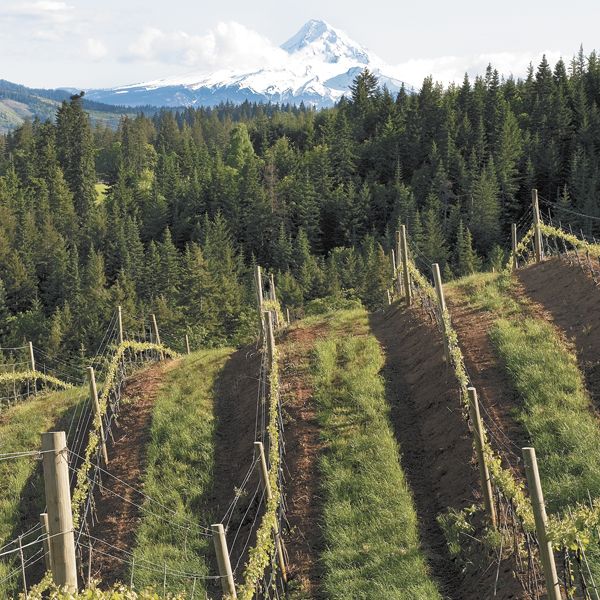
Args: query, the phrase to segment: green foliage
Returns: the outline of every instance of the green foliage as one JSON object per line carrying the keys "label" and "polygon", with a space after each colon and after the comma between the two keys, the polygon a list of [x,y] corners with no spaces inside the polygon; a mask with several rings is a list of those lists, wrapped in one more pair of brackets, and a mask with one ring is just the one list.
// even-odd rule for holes
{"label": "green foliage", "polygon": [[337,295],[335,296],[329,296],[313,300],[306,305],[305,314],[308,316],[322,315],[327,313],[353,309],[362,307],[362,304],[359,299],[342,295]]}
{"label": "green foliage", "polygon": [[323,516],[326,547],[322,556],[325,571],[323,585],[329,598],[357,598],[380,597],[430,600],[441,597],[429,575],[419,544],[417,519],[411,496],[398,459],[398,449],[389,421],[383,383],[379,373],[383,365],[382,352],[373,336],[361,336],[343,339],[342,330],[351,327],[356,334],[361,327],[353,326],[354,319],[361,324],[364,311],[338,313],[330,340],[316,344],[313,367],[315,396],[321,433],[325,448],[320,464],[324,499]]}
{"label": "green foliage", "polygon": [[[61,419],[71,411],[79,412],[87,400],[88,392],[87,387],[67,390],[33,397],[24,402],[3,410],[0,425],[0,453],[29,452],[41,446],[40,432],[52,430]],[[37,523],[37,515],[43,511],[44,498],[40,464],[34,457],[24,457],[13,460],[0,461],[0,478],[4,484],[0,488],[0,547],[4,545],[22,532],[23,528],[18,524],[27,524],[31,526]],[[15,556],[12,560],[4,558],[0,563],[0,596],[7,598],[15,596],[20,584],[19,579],[12,578],[3,581],[9,573],[18,568],[19,562]],[[31,498],[31,506],[26,506],[21,502],[24,494]]]}

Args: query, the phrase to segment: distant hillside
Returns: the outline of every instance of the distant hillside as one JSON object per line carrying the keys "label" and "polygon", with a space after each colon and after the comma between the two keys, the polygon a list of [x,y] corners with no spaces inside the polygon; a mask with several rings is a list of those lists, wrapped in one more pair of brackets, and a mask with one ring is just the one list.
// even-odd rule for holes
{"label": "distant hillside", "polygon": [[[31,120],[37,117],[41,120],[54,119],[57,109],[63,100],[68,100],[73,91],[65,90],[51,90],[30,88],[4,80],[0,80],[0,133],[5,133],[22,124],[27,119]],[[103,104],[99,102],[84,100],[84,106],[90,115],[93,123],[103,123],[110,126],[116,126],[123,115],[133,115],[142,112],[153,114],[157,109],[153,107],[139,107],[135,109],[118,106]]]}

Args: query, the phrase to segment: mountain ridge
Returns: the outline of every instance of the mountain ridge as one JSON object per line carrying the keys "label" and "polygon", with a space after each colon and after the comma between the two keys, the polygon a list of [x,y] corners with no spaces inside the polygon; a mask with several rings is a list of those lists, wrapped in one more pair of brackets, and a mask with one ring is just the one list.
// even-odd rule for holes
{"label": "mountain ridge", "polygon": [[112,88],[87,90],[87,97],[103,103],[131,106],[151,105],[168,107],[185,106],[214,106],[227,101],[237,103],[245,101],[286,104],[303,104],[319,108],[332,106],[347,93],[354,78],[365,68],[369,68],[392,93],[398,92],[405,83],[391,74],[393,68],[344,33],[322,20],[312,19],[303,25],[298,32],[280,46],[286,58],[278,63],[247,71],[228,69],[205,71]]}

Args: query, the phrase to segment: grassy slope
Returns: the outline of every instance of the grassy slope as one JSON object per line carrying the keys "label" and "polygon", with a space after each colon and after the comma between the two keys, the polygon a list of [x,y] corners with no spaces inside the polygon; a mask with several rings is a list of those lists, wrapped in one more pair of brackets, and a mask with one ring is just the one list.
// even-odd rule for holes
{"label": "grassy slope", "polygon": [[[3,411],[0,417],[0,453],[30,451],[40,448],[40,432],[49,430],[71,409],[87,398],[87,388],[69,390],[40,396],[25,401]],[[40,475],[39,462],[28,457],[0,462],[0,546],[11,540],[12,535],[20,520],[22,507],[21,498],[30,479],[35,478],[33,487],[35,495],[33,499],[40,512],[44,504],[43,496],[44,492]],[[0,597],[4,598],[15,592],[15,586],[20,586],[20,575],[0,585]],[[0,562],[0,581],[10,572],[16,566],[4,557]]]}
{"label": "grassy slope", "polygon": [[589,491],[594,498],[600,496],[600,426],[592,411],[591,401],[585,389],[583,376],[578,367],[575,356],[552,325],[532,315],[525,302],[515,300],[510,294],[513,283],[509,276],[487,274],[473,276],[460,281],[456,285],[476,307],[494,312],[497,318],[490,332],[491,340],[508,372],[521,399],[515,408],[515,417],[529,434],[532,444],[536,449],[547,503],[551,511],[563,510],[576,501],[587,502]]}
{"label": "grassy slope", "polygon": [[324,499],[324,535],[327,547],[322,558],[325,572],[324,587],[330,598],[436,599],[441,597],[428,574],[426,564],[419,546],[417,520],[412,498],[399,463],[399,452],[389,421],[383,382],[379,374],[383,364],[382,352],[375,338],[368,334],[367,315],[362,309],[337,313],[327,319],[327,324],[334,330],[327,341],[319,342],[315,348],[313,370],[318,415],[326,448],[321,464]]}
{"label": "grassy slope", "polygon": [[[214,459],[214,444],[213,389],[216,379],[231,353],[232,349],[217,349],[197,352],[183,359],[181,365],[168,374],[155,403],[144,488],[148,495],[159,500],[166,506],[176,510],[177,515],[171,515],[150,503],[146,504],[150,512],[170,517],[165,521],[148,512],[144,513],[136,537],[134,582],[137,589],[151,584],[162,590],[163,576],[161,569],[142,568],[145,560],[160,565],[166,563],[168,569],[192,573],[209,574],[205,556],[212,551],[212,540],[204,534],[202,527],[210,523],[210,516],[203,511],[206,494],[211,490]],[[167,589],[173,591],[191,590],[194,581],[167,574]],[[204,581],[197,580],[195,588],[197,597],[204,597]],[[188,532],[182,529],[192,523]]]}

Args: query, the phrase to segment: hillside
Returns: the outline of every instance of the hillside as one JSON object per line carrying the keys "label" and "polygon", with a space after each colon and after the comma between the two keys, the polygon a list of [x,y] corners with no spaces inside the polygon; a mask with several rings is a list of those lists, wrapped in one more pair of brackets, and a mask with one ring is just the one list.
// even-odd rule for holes
{"label": "hillside", "polygon": [[[62,101],[68,100],[74,91],[49,90],[29,88],[0,79],[0,134],[16,129],[26,120],[31,121],[37,118],[43,121],[53,121]],[[119,106],[105,105],[99,102],[90,101],[86,99],[83,104],[87,111],[93,124],[116,128],[124,115],[134,116],[138,113],[132,109]],[[142,108],[148,114],[152,114],[156,110],[146,106]]]}

